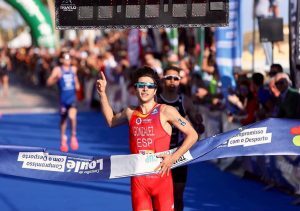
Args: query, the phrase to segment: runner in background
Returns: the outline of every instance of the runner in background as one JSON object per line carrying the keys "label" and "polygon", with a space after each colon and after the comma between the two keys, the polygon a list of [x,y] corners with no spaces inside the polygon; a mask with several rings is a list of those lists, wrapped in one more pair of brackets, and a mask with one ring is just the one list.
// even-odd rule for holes
{"label": "runner in background", "polygon": [[60,150],[63,152],[68,152],[69,148],[67,142],[68,142],[68,138],[66,134],[67,124],[67,120],[70,119],[71,123],[71,141],[70,145],[72,150],[77,150],[79,146],[76,134],[77,132],[77,119],[76,96],[76,90],[79,90],[80,86],[77,76],[77,68],[71,65],[71,56],[67,53],[63,53],[60,60],[62,64],[61,66],[58,66],[53,69],[51,74],[47,81],[48,86],[54,85],[56,83],[58,84],[60,95],[60,111],[61,119],[60,123],[61,139],[61,143]]}
{"label": "runner in background", "polygon": [[[163,74],[163,79],[162,91],[157,97],[157,102],[175,107],[182,117],[186,117],[190,120],[192,124],[198,133],[198,134],[202,134],[204,131],[204,126],[202,123],[202,117],[200,113],[197,113],[195,108],[191,100],[186,96],[179,92],[180,80],[180,73],[181,69],[175,66],[170,66],[165,68]],[[188,169],[187,165],[185,166],[179,167],[172,170],[174,191],[174,205],[175,211],[182,211],[184,207],[183,197],[184,191],[186,185]],[[176,127],[172,127],[172,132],[170,148],[180,147],[184,138],[184,134],[179,131]]]}

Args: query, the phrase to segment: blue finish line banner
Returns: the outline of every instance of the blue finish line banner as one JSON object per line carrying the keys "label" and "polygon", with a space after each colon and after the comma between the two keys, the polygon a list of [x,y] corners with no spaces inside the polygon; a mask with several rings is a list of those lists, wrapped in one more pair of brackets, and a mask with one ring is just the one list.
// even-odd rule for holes
{"label": "blue finish line banner", "polygon": [[[94,157],[60,152],[48,150],[44,148],[2,145],[0,148],[0,173],[4,174],[38,179],[60,181],[82,181],[111,179],[139,175],[154,173],[154,169],[158,166],[161,161],[155,154],[145,155],[138,154],[126,155],[119,155],[107,157]],[[204,139],[198,142],[174,164],[173,168],[183,165],[220,158],[243,156],[272,155],[300,155],[300,120],[274,119],[268,119],[263,121],[221,134]],[[173,153],[174,149],[162,153]]]}

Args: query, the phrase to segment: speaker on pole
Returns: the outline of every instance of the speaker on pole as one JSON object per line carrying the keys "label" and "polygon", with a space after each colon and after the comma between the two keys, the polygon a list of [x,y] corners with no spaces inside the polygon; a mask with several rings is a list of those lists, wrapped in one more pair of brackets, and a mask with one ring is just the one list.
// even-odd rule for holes
{"label": "speaker on pole", "polygon": [[283,19],[281,18],[276,18],[270,17],[272,18],[261,18],[258,20],[260,37],[260,42],[275,42],[282,41],[284,40],[283,31]]}
{"label": "speaker on pole", "polygon": [[258,19],[259,29],[260,37],[260,41],[261,43],[270,42],[272,43],[272,61],[270,62],[274,63],[274,42],[282,41],[284,40],[283,31],[283,19],[281,18],[272,17],[268,18],[262,18]]}

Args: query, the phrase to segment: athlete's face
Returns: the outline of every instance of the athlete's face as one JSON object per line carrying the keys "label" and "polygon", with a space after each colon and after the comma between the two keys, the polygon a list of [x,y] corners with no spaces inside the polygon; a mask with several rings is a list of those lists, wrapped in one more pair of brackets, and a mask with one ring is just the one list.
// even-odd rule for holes
{"label": "athlete's face", "polygon": [[154,99],[155,93],[156,95],[157,86],[152,78],[147,76],[145,76],[139,78],[137,83],[135,85],[136,90],[136,94],[140,102],[143,103],[149,102]]}
{"label": "athlete's face", "polygon": [[62,59],[63,63],[63,65],[67,66],[71,65],[71,58],[69,54],[64,54]]}
{"label": "athlete's face", "polygon": [[163,78],[164,78],[164,88],[168,90],[168,91],[172,91],[177,92],[178,90],[178,88],[180,84],[180,77],[178,72],[174,70],[168,70],[165,74]]}

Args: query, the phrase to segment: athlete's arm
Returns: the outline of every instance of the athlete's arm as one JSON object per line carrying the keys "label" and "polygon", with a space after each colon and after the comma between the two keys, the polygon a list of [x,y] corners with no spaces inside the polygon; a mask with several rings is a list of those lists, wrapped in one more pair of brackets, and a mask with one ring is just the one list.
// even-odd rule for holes
{"label": "athlete's arm", "polygon": [[161,118],[163,126],[164,128],[166,125],[166,123],[173,125],[186,135],[186,136],[181,146],[171,155],[166,155],[160,156],[164,159],[160,165],[157,169],[160,169],[160,172],[163,176],[165,173],[169,174],[170,169],[173,163],[177,160],[194,145],[198,138],[198,134],[197,133],[192,126],[185,118],[181,116],[177,109],[171,106],[164,105],[163,107],[162,105],[162,114]]}
{"label": "athlete's arm", "polygon": [[75,89],[78,91],[80,89],[80,85],[79,80],[77,74],[77,68],[74,66],[72,66],[72,69],[74,73],[75,77]]}
{"label": "athlete's arm", "polygon": [[101,109],[104,116],[109,127],[113,127],[118,125],[126,123],[128,120],[128,116],[129,110],[128,108],[124,109],[121,113],[114,114],[112,109],[109,103],[106,93],[106,88],[107,82],[104,73],[101,71],[100,70],[101,78],[102,79],[98,79],[96,85],[97,91],[99,95],[100,99]]}
{"label": "athlete's arm", "polygon": [[60,69],[59,67],[55,67],[52,71],[51,74],[47,80],[47,86],[51,86],[53,85],[58,81],[60,73]]}

